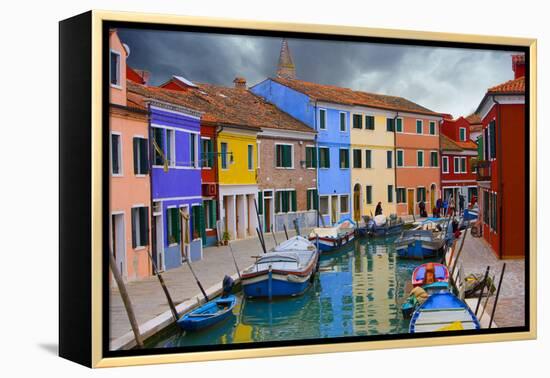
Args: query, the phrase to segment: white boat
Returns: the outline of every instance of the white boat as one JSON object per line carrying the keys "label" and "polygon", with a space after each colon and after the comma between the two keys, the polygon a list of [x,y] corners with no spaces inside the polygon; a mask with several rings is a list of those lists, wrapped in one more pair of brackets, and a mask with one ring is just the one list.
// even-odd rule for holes
{"label": "white boat", "polygon": [[309,241],[316,243],[318,243],[319,252],[329,252],[339,248],[353,241],[355,235],[356,223],[348,219],[344,219],[336,225],[332,227],[319,227],[312,230],[309,235]]}

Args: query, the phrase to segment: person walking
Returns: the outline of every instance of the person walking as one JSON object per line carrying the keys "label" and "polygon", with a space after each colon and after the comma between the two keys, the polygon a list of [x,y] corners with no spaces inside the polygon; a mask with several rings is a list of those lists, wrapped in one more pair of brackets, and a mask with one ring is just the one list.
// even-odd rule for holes
{"label": "person walking", "polygon": [[381,202],[378,202],[378,203],[375,210],[375,216],[380,215],[382,215],[383,210],[382,209]]}
{"label": "person walking", "polygon": [[462,214],[464,210],[464,206],[465,200],[463,195],[461,193],[459,196],[459,214]]}
{"label": "person walking", "polygon": [[443,214],[445,218],[447,215],[447,211],[449,203],[449,201],[447,197],[443,202]]}

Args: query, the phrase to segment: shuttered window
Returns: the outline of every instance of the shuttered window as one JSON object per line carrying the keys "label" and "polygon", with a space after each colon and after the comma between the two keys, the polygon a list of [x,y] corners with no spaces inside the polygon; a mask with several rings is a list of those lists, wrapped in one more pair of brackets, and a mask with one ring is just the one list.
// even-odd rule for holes
{"label": "shuttered window", "polygon": [[365,168],[372,168],[372,151],[370,150],[366,150],[365,153]]}
{"label": "shuttered window", "polygon": [[201,205],[196,206],[192,206],[190,225],[191,227],[191,235],[194,240],[200,238],[204,239],[205,231],[204,213]]}
{"label": "shuttered window", "polygon": [[134,174],[139,175],[137,174],[143,175],[148,173],[148,148],[147,139],[136,137],[133,140],[133,147],[134,169]]}
{"label": "shuttered window", "polygon": [[325,147],[321,147],[323,148],[319,148],[319,167],[322,168],[330,168],[330,152],[329,148]]}
{"label": "shuttered window", "polygon": [[223,142],[220,144],[221,150],[221,168],[223,169],[227,169],[228,165],[228,147],[227,143]]}
{"label": "shuttered window", "polygon": [[406,201],[406,192],[405,188],[397,188],[396,191],[396,197],[397,203],[405,203]]}
{"label": "shuttered window", "polygon": [[111,134],[111,164],[112,174],[117,175],[122,173],[121,165],[122,161],[121,156],[121,139],[120,135],[116,134]]}
{"label": "shuttered window", "polygon": [[253,170],[254,168],[254,153],[253,155],[254,150],[253,145],[248,145],[247,151],[248,155],[248,170]]}
{"label": "shuttered window", "polygon": [[371,185],[367,185],[366,188],[366,200],[367,204],[372,204],[372,187]]}
{"label": "shuttered window", "polygon": [[387,197],[388,203],[392,203],[393,201],[393,185],[388,185],[387,188]]}
{"label": "shuttered window", "polygon": [[489,138],[490,148],[489,146],[490,154],[490,158],[496,158],[496,138],[495,121],[491,121],[489,125]]}
{"label": "shuttered window", "polygon": [[216,216],[217,218],[216,209],[216,202],[213,200],[204,200],[203,203],[204,220],[205,228],[208,229],[215,229],[216,227]]}
{"label": "shuttered window", "polygon": [[424,152],[422,151],[417,151],[417,166],[419,167],[423,167],[424,165]]}
{"label": "shuttered window", "polygon": [[362,122],[363,116],[360,114],[353,114],[353,128],[356,129],[362,129]]}
{"label": "shuttered window", "polygon": [[324,109],[320,109],[319,112],[319,127],[321,130],[325,130],[326,128],[326,110]]}
{"label": "shuttered window", "polygon": [[396,131],[399,132],[403,132],[403,122],[402,118],[397,118],[396,121]]}
{"label": "shuttered window", "polygon": [[203,167],[212,168],[213,166],[213,159],[214,155],[213,146],[212,140],[208,139],[202,139],[201,142],[201,166]]}
{"label": "shuttered window", "polygon": [[437,167],[438,165],[438,152],[434,151],[431,151],[430,154],[430,163],[431,167]]}
{"label": "shuttered window", "polygon": [[282,190],[275,192],[275,209],[276,213],[282,213],[293,212],[297,211],[297,205],[296,190]]}
{"label": "shuttered window", "polygon": [[346,130],[346,114],[344,113],[339,113],[340,121],[340,131],[345,132]]}
{"label": "shuttered window", "polygon": [[429,123],[429,131],[430,135],[435,135],[435,124],[436,126],[435,122],[431,121]]}
{"label": "shuttered window", "polygon": [[307,146],[306,149],[306,168],[315,168],[317,165],[317,160],[316,151],[315,147],[311,146]]}
{"label": "shuttered window", "polygon": [[423,188],[417,188],[417,202],[426,201],[426,188],[422,187]]}
{"label": "shuttered window", "polygon": [[319,206],[319,200],[318,193],[316,189],[308,189],[307,192],[307,210],[318,210]]}
{"label": "shuttered window", "polygon": [[340,149],[339,153],[340,159],[340,168],[345,169],[349,168],[349,150],[347,149]]}
{"label": "shuttered window", "polygon": [[387,151],[387,168],[392,168],[393,166],[393,152],[391,151]]}
{"label": "shuttered window", "polygon": [[179,208],[168,208],[167,211],[167,219],[168,225],[167,229],[168,235],[168,244],[175,244],[180,242],[181,230],[180,218],[179,213]]}
{"label": "shuttered window", "polygon": [[397,167],[403,167],[404,165],[404,151],[402,150],[397,150],[396,153],[396,160]]}
{"label": "shuttered window", "polygon": [[416,123],[416,133],[418,134],[422,134],[423,132],[423,121],[421,120],[417,120]]}
{"label": "shuttered window", "polygon": [[288,145],[276,144],[276,168],[293,168],[292,160],[293,145]]}
{"label": "shuttered window", "polygon": [[362,168],[362,151],[359,149],[354,149],[353,152],[353,168]]}
{"label": "shuttered window", "polygon": [[386,121],[386,130],[390,132],[393,132],[395,128],[395,120],[392,118],[387,118]]}
{"label": "shuttered window", "polygon": [[445,156],[443,157],[442,158],[442,172],[445,173],[449,173],[449,158]]}
{"label": "shuttered window", "polygon": [[365,129],[370,130],[374,130],[375,128],[375,118],[376,117],[367,115],[366,117],[365,115]]}
{"label": "shuttered window", "polygon": [[132,235],[132,248],[136,248],[141,247],[148,245],[149,222],[149,211],[148,207],[135,207],[131,209]]}
{"label": "shuttered window", "polygon": [[264,203],[263,198],[263,192],[259,191],[258,194],[258,203],[257,201],[258,210],[259,214],[263,214],[263,207]]}
{"label": "shuttered window", "polygon": [[464,128],[459,128],[459,137],[460,141],[466,141],[466,129]]}

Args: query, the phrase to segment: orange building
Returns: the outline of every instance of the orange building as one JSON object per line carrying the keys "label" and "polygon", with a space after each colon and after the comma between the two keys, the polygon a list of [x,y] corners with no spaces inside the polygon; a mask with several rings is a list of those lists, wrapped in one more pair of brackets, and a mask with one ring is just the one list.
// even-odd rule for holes
{"label": "orange building", "polygon": [[152,267],[148,255],[151,243],[149,222],[150,214],[150,190],[148,138],[148,118],[146,108],[129,96],[126,89],[127,81],[127,69],[126,65],[127,49],[121,42],[115,30],[111,30],[109,38],[110,48],[110,104],[109,109],[110,139],[110,225],[109,232],[111,251],[124,280],[129,281],[144,278],[152,274]]}
{"label": "orange building", "polygon": [[426,110],[424,113],[398,113],[396,120],[395,133],[396,167],[397,215],[420,215],[419,203],[424,201],[427,213],[431,213],[436,200],[440,197],[439,140],[439,124],[442,119],[440,114]]}

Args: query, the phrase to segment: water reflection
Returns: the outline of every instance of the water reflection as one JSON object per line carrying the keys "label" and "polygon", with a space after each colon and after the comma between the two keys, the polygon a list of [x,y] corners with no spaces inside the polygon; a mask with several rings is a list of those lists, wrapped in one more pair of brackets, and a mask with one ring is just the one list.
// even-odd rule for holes
{"label": "water reflection", "polygon": [[408,322],[403,319],[398,305],[406,295],[405,284],[409,279],[416,263],[399,260],[393,248],[393,238],[386,239],[362,239],[335,253],[323,255],[320,260],[320,270],[309,289],[301,296],[295,298],[279,299],[273,301],[244,299],[240,294],[234,310],[234,317],[209,329],[200,332],[186,333],[176,330],[159,340],[154,341],[149,347],[160,347],[272,341],[396,333],[407,333]]}

